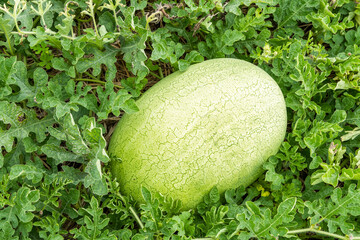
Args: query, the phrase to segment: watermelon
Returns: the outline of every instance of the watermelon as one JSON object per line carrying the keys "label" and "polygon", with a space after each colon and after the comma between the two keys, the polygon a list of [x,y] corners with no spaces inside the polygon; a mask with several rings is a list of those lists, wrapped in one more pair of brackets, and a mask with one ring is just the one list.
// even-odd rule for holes
{"label": "watermelon", "polygon": [[131,195],[140,203],[144,201],[141,192],[141,187],[145,187],[149,190],[181,201],[183,210],[194,208],[214,186],[221,193],[228,189],[251,185],[263,172],[263,164],[272,155],[276,154],[285,137],[287,122],[286,107],[282,91],[270,75],[260,68],[248,62],[239,59],[221,58],[206,61],[192,65],[184,72],[175,72],[161,80],[144,93],[137,101],[138,112],[124,115],[120,120],[111,138],[108,150],[110,154],[121,160],[112,161],[111,166],[112,172],[121,185],[121,190],[124,194]]}

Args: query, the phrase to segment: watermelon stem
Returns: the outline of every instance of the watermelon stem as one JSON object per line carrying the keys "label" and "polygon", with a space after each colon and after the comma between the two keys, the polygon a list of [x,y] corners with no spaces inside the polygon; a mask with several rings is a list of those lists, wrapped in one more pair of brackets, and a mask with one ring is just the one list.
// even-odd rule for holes
{"label": "watermelon stem", "polygon": [[144,230],[144,226],[137,214],[133,207],[130,206],[129,209],[135,218],[142,230],[143,228]]}
{"label": "watermelon stem", "polygon": [[[335,238],[340,239],[346,240],[350,238],[347,236],[343,236],[336,234],[320,230],[310,227],[310,228],[301,229],[293,230],[287,232],[287,235],[291,235],[305,233],[310,232],[314,233],[331,237]],[[350,239],[360,239],[359,237],[353,237]]]}

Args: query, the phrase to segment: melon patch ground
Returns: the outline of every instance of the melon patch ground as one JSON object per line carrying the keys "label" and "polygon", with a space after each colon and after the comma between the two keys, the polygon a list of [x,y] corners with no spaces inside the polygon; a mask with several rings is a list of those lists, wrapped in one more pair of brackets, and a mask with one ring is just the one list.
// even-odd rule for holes
{"label": "melon patch ground", "polygon": [[[352,0],[260,0],[152,1],[94,0],[64,1],[53,0],[13,0],[0,2],[0,239],[123,239],[224,239],[360,239],[359,143],[360,127],[359,75],[360,63],[360,4]],[[243,103],[256,111],[245,110],[231,111],[239,100],[234,89],[248,90],[243,99],[261,93],[281,91],[286,108],[286,127],[279,144],[268,123],[280,123],[282,115],[273,114],[255,118],[251,124],[258,124],[260,134],[246,139],[238,134],[228,138],[231,129],[241,132],[248,129],[239,123],[247,119],[240,111],[262,115],[271,110],[270,98]],[[233,76],[242,72],[227,68],[229,64],[211,66],[211,71],[200,69],[192,74],[191,69],[204,63],[226,58],[247,62],[265,71],[280,87],[273,91],[253,81],[231,85],[230,81],[198,82],[196,75],[210,74],[215,79],[219,72]],[[238,186],[233,160],[241,150],[258,159],[273,154],[258,166],[259,174],[250,185]],[[143,178],[155,171],[152,164],[134,161],[133,166],[124,167],[121,174],[114,174],[115,162],[126,162],[125,156],[115,155],[108,146],[114,133],[122,137],[118,141],[127,141],[124,154],[148,158],[167,171],[157,172],[158,178]],[[158,84],[176,72],[183,72],[182,84],[173,84],[168,91],[156,90]],[[164,189],[182,189],[185,181],[191,181],[197,199],[185,193],[180,198]],[[145,183],[142,190],[126,190],[126,185],[114,180],[115,176]],[[262,155],[262,148],[278,143],[279,151]],[[127,132],[118,132],[116,125],[127,118]],[[226,158],[221,168],[208,162]],[[162,182],[163,188],[155,189],[145,184]],[[143,111],[141,101],[151,95]],[[172,165],[166,164],[176,158],[182,160]],[[199,155],[197,161],[189,157],[190,153]],[[147,117],[146,121],[136,118],[137,114]],[[247,143],[240,149],[236,146],[242,141]],[[216,180],[202,177],[210,173]],[[194,178],[184,178],[191,171]],[[246,71],[247,77],[252,77],[252,71]],[[158,123],[147,125],[154,118]],[[145,145],[149,151],[141,154]],[[175,147],[181,144],[186,151]],[[165,105],[172,111],[163,111]],[[219,178],[226,179],[221,186]],[[190,120],[195,113],[198,118]],[[168,134],[162,134],[166,127]],[[151,138],[146,131],[152,131]]]}

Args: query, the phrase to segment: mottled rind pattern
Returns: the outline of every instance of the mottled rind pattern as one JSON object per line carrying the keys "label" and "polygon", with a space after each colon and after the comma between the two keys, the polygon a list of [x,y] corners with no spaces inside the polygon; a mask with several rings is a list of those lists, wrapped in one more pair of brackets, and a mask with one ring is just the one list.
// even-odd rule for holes
{"label": "mottled rind pattern", "polygon": [[137,102],[140,111],[134,114],[125,114],[119,122],[109,145],[109,152],[120,158],[122,163],[113,162],[112,171],[119,181],[123,192],[131,195],[138,201],[142,201],[140,189],[143,185],[149,189],[181,200],[185,209],[194,208],[214,185],[221,191],[242,185],[247,186],[259,177],[262,172],[262,164],[272,155],[276,153],[284,138],[286,129],[286,109],[283,95],[277,84],[267,73],[251,63],[235,59],[214,59],[190,66],[187,71],[174,73],[160,81],[145,93]]}

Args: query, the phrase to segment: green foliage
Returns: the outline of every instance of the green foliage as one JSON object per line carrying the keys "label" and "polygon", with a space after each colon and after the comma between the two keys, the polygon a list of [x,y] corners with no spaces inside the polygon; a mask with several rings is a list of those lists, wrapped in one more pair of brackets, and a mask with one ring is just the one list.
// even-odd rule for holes
{"label": "green foliage", "polygon": [[[360,58],[360,4],[351,0],[298,0],[162,1],[89,0],[73,1],[41,0],[27,1],[1,1],[0,14],[0,239],[222,239],[360,239],[360,194],[358,185],[360,178],[360,106],[359,82]],[[137,108],[135,101],[147,87],[175,70],[184,71],[191,64],[218,57],[227,57],[243,59],[256,64],[268,72],[278,83],[284,93],[288,112],[288,126],[286,138],[279,151],[264,164],[264,176],[247,188],[231,189],[220,195],[214,187],[196,209],[181,212],[181,203],[175,199],[142,189],[145,204],[139,205],[129,196],[123,196],[119,185],[110,174],[111,164],[106,148],[112,128],[123,112],[136,112]]]}
{"label": "green foliage", "polygon": [[102,217],[103,211],[99,206],[98,200],[93,196],[91,199],[89,208],[84,208],[80,209],[80,214],[85,216],[79,220],[83,224],[79,230],[75,228],[70,231],[74,236],[74,238],[79,239],[110,239],[112,240],[117,238],[113,233],[109,233],[109,229],[103,230],[108,224],[110,219],[108,218]]}

